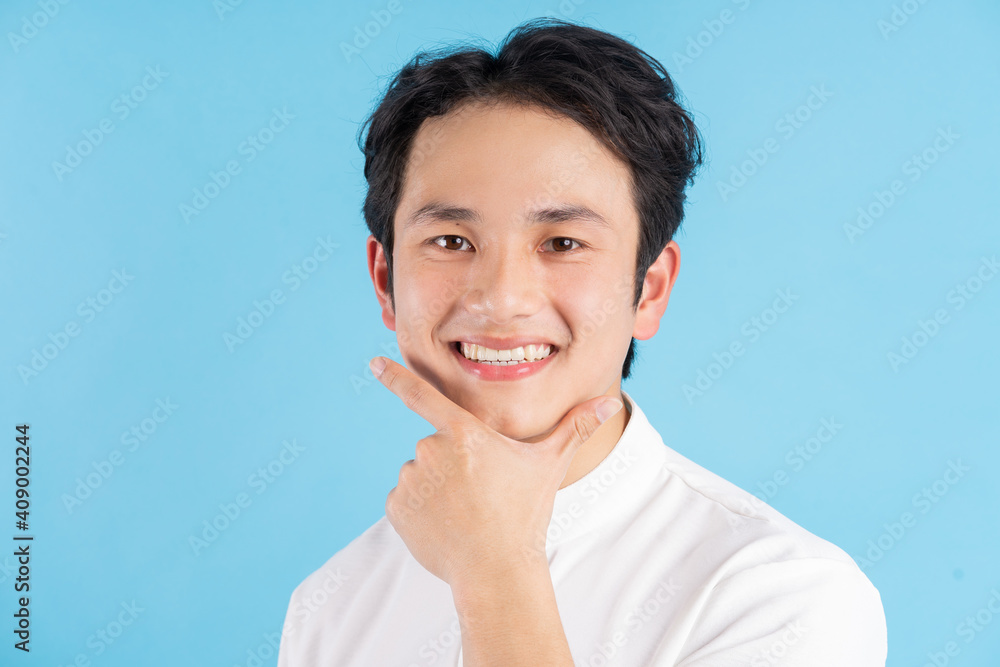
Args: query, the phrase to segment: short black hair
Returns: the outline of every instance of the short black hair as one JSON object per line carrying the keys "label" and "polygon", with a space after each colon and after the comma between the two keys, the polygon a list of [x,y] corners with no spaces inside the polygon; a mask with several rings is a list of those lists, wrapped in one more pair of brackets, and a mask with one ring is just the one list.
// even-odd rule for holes
{"label": "short black hair", "polygon": [[[394,75],[381,101],[359,130],[358,143],[365,156],[364,175],[369,186],[362,212],[371,234],[382,244],[388,262],[388,295],[392,299],[393,222],[402,192],[404,173],[416,133],[426,118],[443,115],[467,102],[503,103],[540,107],[570,118],[589,130],[609,151],[629,167],[632,176],[631,189],[640,224],[632,309],[637,310],[647,269],[673,237],[683,218],[684,191],[702,160],[702,140],[691,117],[677,100],[678,92],[662,64],[642,50],[617,36],[583,25],[547,17],[528,20],[512,30],[500,44],[496,55],[477,47],[450,48],[418,53]],[[630,377],[636,342],[633,337],[622,368],[622,379]]]}

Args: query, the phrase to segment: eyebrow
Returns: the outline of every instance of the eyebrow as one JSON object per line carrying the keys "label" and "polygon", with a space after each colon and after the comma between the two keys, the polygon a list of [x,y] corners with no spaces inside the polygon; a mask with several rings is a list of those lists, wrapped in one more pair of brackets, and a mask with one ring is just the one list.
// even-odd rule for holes
{"label": "eyebrow", "polygon": [[[587,222],[597,227],[614,230],[612,223],[599,213],[584,205],[561,205],[536,210],[529,214],[528,223],[538,225],[563,223],[576,220]],[[416,227],[438,221],[463,221],[482,224],[483,220],[479,212],[468,208],[447,205],[437,202],[432,202],[422,207],[411,215],[404,223],[404,228]]]}

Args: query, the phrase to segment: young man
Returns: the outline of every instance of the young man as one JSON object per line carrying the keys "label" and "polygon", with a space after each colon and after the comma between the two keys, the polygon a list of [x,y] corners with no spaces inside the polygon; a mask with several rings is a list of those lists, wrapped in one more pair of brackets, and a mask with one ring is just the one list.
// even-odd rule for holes
{"label": "young man", "polygon": [[415,458],[404,464],[382,518],[298,586],[290,599],[278,666],[600,666],[883,666],[886,658],[886,627],[879,593],[847,554],[667,446],[620,383],[629,376],[635,342],[655,335],[679,270],[681,253],[672,238],[683,217],[684,190],[702,159],[699,135],[661,65],[625,41],[597,30],[560,21],[536,19],[512,31],[495,56],[477,49],[417,57],[399,72],[372,118],[365,145],[369,268],[386,327],[396,332],[405,366],[379,356],[371,368],[385,386],[438,430],[415,444]]}

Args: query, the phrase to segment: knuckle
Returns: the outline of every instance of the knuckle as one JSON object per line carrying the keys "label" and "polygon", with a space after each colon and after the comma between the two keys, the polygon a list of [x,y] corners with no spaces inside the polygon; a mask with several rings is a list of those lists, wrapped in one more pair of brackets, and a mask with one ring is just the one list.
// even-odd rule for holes
{"label": "knuckle", "polygon": [[455,439],[464,439],[468,437],[470,430],[468,424],[456,419],[450,419],[444,423],[440,431]]}
{"label": "knuckle", "polygon": [[391,522],[395,515],[395,500],[396,490],[395,486],[388,494],[386,500],[384,508],[384,512],[386,516]]}
{"label": "knuckle", "polygon": [[593,434],[596,429],[591,419],[577,420],[574,425],[574,432],[577,439],[578,437],[578,442],[586,442]]}
{"label": "knuckle", "polygon": [[402,392],[401,398],[406,406],[412,409],[423,401],[426,395],[426,389],[420,384],[415,384],[412,385],[405,388]]}
{"label": "knuckle", "polygon": [[447,424],[444,428],[456,446],[456,450],[466,452],[471,451],[471,448],[479,444],[483,440],[484,436],[481,429],[472,424],[460,421],[454,421]]}
{"label": "knuckle", "polygon": [[396,529],[400,529],[405,525],[409,512],[397,489],[393,489],[388,495],[385,505],[385,515],[389,523]]}
{"label": "knuckle", "polygon": [[429,440],[429,438],[424,438],[417,441],[415,447],[416,460],[424,460],[428,458],[432,450],[432,444]]}
{"label": "knuckle", "polygon": [[463,440],[456,443],[454,450],[454,457],[458,464],[464,468],[462,469],[468,469],[468,466],[474,458],[474,448],[466,441]]}
{"label": "knuckle", "polygon": [[397,488],[400,486],[404,486],[409,479],[414,475],[415,463],[412,459],[405,462],[401,467],[398,477],[399,482]]}
{"label": "knuckle", "polygon": [[474,425],[464,424],[457,424],[452,426],[453,439],[454,445],[453,449],[455,461],[462,470],[468,471],[474,462],[476,450],[484,440],[485,435],[482,430]]}

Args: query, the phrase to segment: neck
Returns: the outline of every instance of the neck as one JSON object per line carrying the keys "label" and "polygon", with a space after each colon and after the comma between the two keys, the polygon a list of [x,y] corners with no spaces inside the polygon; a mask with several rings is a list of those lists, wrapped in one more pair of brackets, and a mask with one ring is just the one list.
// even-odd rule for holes
{"label": "neck", "polygon": [[607,421],[602,424],[597,430],[577,451],[569,467],[566,475],[559,489],[564,488],[584,477],[595,468],[608,456],[620,439],[630,418],[627,401],[620,393],[620,384],[616,383],[606,394],[620,400],[623,404],[623,408]]}

